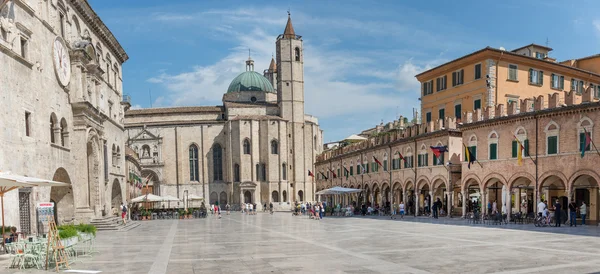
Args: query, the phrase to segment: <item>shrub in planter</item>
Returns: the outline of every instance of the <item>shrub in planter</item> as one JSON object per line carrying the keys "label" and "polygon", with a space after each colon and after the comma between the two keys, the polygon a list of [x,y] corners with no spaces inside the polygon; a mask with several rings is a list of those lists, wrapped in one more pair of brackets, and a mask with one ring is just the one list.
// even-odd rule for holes
{"label": "shrub in planter", "polygon": [[185,210],[181,209],[179,209],[178,212],[179,218],[182,219],[185,217]]}
{"label": "shrub in planter", "polygon": [[97,229],[94,225],[88,224],[83,224],[83,223],[76,226],[75,227],[80,234],[88,234],[93,236],[94,238],[96,235]]}
{"label": "shrub in planter", "polygon": [[57,227],[61,241],[62,241],[64,246],[69,246],[77,242],[78,238],[78,231],[74,225],[62,225]]}

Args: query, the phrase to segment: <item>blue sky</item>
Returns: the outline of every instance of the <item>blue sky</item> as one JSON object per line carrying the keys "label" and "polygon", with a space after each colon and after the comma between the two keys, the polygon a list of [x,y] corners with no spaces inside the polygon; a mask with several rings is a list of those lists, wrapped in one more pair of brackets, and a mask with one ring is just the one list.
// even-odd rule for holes
{"label": "blue sky", "polygon": [[289,8],[296,33],[303,36],[305,61],[305,93],[306,113],[318,116],[327,142],[337,140],[384,122],[390,121],[401,115],[412,117],[412,108],[419,108],[419,85],[414,76],[420,72],[487,46],[504,47],[509,50],[531,43],[546,44],[555,49],[549,54],[560,61],[600,53],[600,1],[360,1],[356,0],[334,1],[300,0],[274,1],[120,0],[89,0],[91,5],[124,47],[130,58],[123,66],[124,92],[132,97],[133,104],[136,108],[199,105],[219,105],[230,80],[243,71],[250,47],[257,72],[266,69],[275,50],[276,35],[283,33]]}

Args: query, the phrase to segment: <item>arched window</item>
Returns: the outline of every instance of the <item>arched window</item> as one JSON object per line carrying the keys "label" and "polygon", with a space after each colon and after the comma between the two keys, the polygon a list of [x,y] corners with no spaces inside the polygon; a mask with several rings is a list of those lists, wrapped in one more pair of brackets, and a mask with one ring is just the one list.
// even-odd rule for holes
{"label": "arched window", "polygon": [[248,154],[248,156],[251,152],[251,148],[250,141],[248,139],[244,139],[243,144],[243,152],[244,154]]}
{"label": "arched window", "polygon": [[559,152],[559,125],[553,121],[552,121],[546,126],[545,130],[546,136],[546,150],[548,155],[558,154]]}
{"label": "arched window", "polygon": [[60,129],[61,145],[64,147],[66,147],[68,143],[68,126],[65,118],[62,118],[60,124],[61,128]]}
{"label": "arched window", "polygon": [[53,113],[52,112],[50,119],[50,139],[51,143],[56,143],[55,129],[57,126],[57,119],[55,114]]}
{"label": "arched window", "polygon": [[142,153],[141,157],[144,158],[148,158],[152,157],[150,155],[150,147],[147,145],[143,145],[142,148]]}
{"label": "arched window", "polygon": [[119,168],[120,164],[121,154],[120,150],[120,146],[117,146],[116,153],[116,164]]}
{"label": "arched window", "polygon": [[283,202],[287,202],[287,193],[284,189],[282,192],[282,194]]}
{"label": "arched window", "polygon": [[112,165],[115,166],[116,166],[117,158],[117,153],[116,146],[114,143],[112,146]]}
{"label": "arched window", "polygon": [[298,193],[298,197],[300,202],[301,202],[304,200],[303,197],[304,199],[303,195],[304,197],[303,193],[304,194],[302,190],[299,190]]}
{"label": "arched window", "polygon": [[300,50],[297,46],[294,51],[295,53],[295,61],[300,61]]}
{"label": "arched window", "polygon": [[74,14],[72,17],[73,26],[72,33],[72,37],[73,41],[77,41],[81,36],[81,32],[80,25],[76,16]]}
{"label": "arched window", "polygon": [[588,117],[583,117],[578,124],[578,129],[577,129],[579,144],[577,147],[579,152],[585,153],[585,151],[590,151],[592,146],[591,141],[594,138],[593,133],[594,122]]}
{"label": "arched window", "polygon": [[[473,134],[473,135],[470,136],[468,140],[468,145],[467,147],[475,159],[477,159],[477,136]],[[465,157],[465,162],[466,160],[466,155]]]}
{"label": "arched window", "polygon": [[428,166],[428,155],[427,148],[424,143],[423,145],[422,143],[418,156],[418,160],[417,165],[418,163],[418,167],[423,167]]}
{"label": "arched window", "polygon": [[234,182],[240,182],[240,165],[236,163],[234,166]]}
{"label": "arched window", "polygon": [[111,61],[109,54],[107,52],[105,59],[106,57],[106,69],[105,73],[106,77],[106,83],[110,85],[110,81]]}
{"label": "arched window", "polygon": [[277,140],[272,140],[271,143],[271,154],[278,154],[279,149],[278,148],[278,144]]}
{"label": "arched window", "polygon": [[412,151],[412,149],[409,145],[407,148],[406,146],[404,157],[404,167],[407,168],[413,168],[414,164],[414,158]]}
{"label": "arched window", "polygon": [[271,196],[272,202],[279,202],[279,195],[277,191],[273,191],[272,194],[272,198]]}
{"label": "arched window", "polygon": [[522,157],[528,157],[529,155],[529,141],[527,137],[527,133],[525,129],[523,127],[519,127],[515,132],[515,137],[520,141],[514,140],[512,142],[512,158],[516,158],[518,157],[519,145],[519,141],[523,147],[522,153]]}
{"label": "arched window", "polygon": [[282,180],[287,180],[287,167],[286,163],[283,163],[282,166]]}
{"label": "arched window", "polygon": [[199,174],[198,153],[198,148],[195,144],[191,144],[189,148],[189,165],[190,177],[190,181],[199,181]]}
{"label": "arched window", "polygon": [[498,139],[499,141],[498,135],[496,131],[492,131],[488,137],[489,151],[489,158],[490,160],[494,160],[498,159]]}
{"label": "arched window", "polygon": [[213,179],[216,181],[222,181],[223,179],[222,158],[222,148],[220,144],[214,144],[212,150],[213,148]]}

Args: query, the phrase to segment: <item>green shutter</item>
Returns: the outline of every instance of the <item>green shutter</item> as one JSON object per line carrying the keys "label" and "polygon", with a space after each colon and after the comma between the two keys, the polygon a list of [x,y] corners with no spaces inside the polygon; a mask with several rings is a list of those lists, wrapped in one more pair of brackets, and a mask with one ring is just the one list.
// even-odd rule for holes
{"label": "green shutter", "polygon": [[550,136],[547,138],[548,144],[548,149],[547,154],[557,154],[557,145],[558,137],[556,136]]}
{"label": "green shutter", "polygon": [[524,144],[524,149],[525,151],[523,156],[526,157],[528,157],[530,155],[529,152],[529,140],[527,140],[529,139],[525,140],[523,146]]}
{"label": "green shutter", "polygon": [[555,77],[557,77],[553,72],[551,75],[551,87],[554,88],[558,88],[558,86],[555,86]]}
{"label": "green shutter", "polygon": [[539,71],[538,74],[538,83],[539,85],[543,85],[543,71]]}
{"label": "green shutter", "polygon": [[425,157],[425,165],[423,166],[428,166],[428,155],[430,154],[426,154],[424,155]]}
{"label": "green shutter", "polygon": [[584,83],[583,81],[579,81],[578,91],[576,92],[581,93],[583,92],[583,87]]}
{"label": "green shutter", "polygon": [[479,109],[481,109],[481,99],[478,99],[474,101],[474,110]]}
{"label": "green shutter", "polygon": [[564,90],[564,76],[560,76],[560,89],[563,90]]}
{"label": "green shutter", "polygon": [[470,147],[469,148],[469,149],[471,153],[472,154],[474,159],[477,159],[477,148],[476,146],[472,146]]}
{"label": "green shutter", "polygon": [[512,157],[515,158],[517,157],[518,147],[518,142],[515,140],[513,140],[512,143]]}
{"label": "green shutter", "polygon": [[383,162],[383,170],[386,171],[388,170],[388,166],[387,168],[388,164],[388,162],[389,161],[385,160]]}
{"label": "green shutter", "polygon": [[490,144],[489,148],[490,152],[490,160],[496,160],[497,158],[497,144],[493,143],[494,144]]}
{"label": "green shutter", "polygon": [[532,83],[533,83],[533,69],[529,69],[529,82]]}

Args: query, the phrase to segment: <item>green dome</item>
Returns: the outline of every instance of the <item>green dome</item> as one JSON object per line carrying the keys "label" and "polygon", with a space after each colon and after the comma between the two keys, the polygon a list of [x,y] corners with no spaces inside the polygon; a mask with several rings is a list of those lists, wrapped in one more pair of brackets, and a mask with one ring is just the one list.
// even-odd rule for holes
{"label": "green dome", "polygon": [[254,71],[246,71],[234,78],[228,88],[227,92],[259,91],[266,92],[275,92],[273,85],[269,81],[269,80],[260,74]]}

